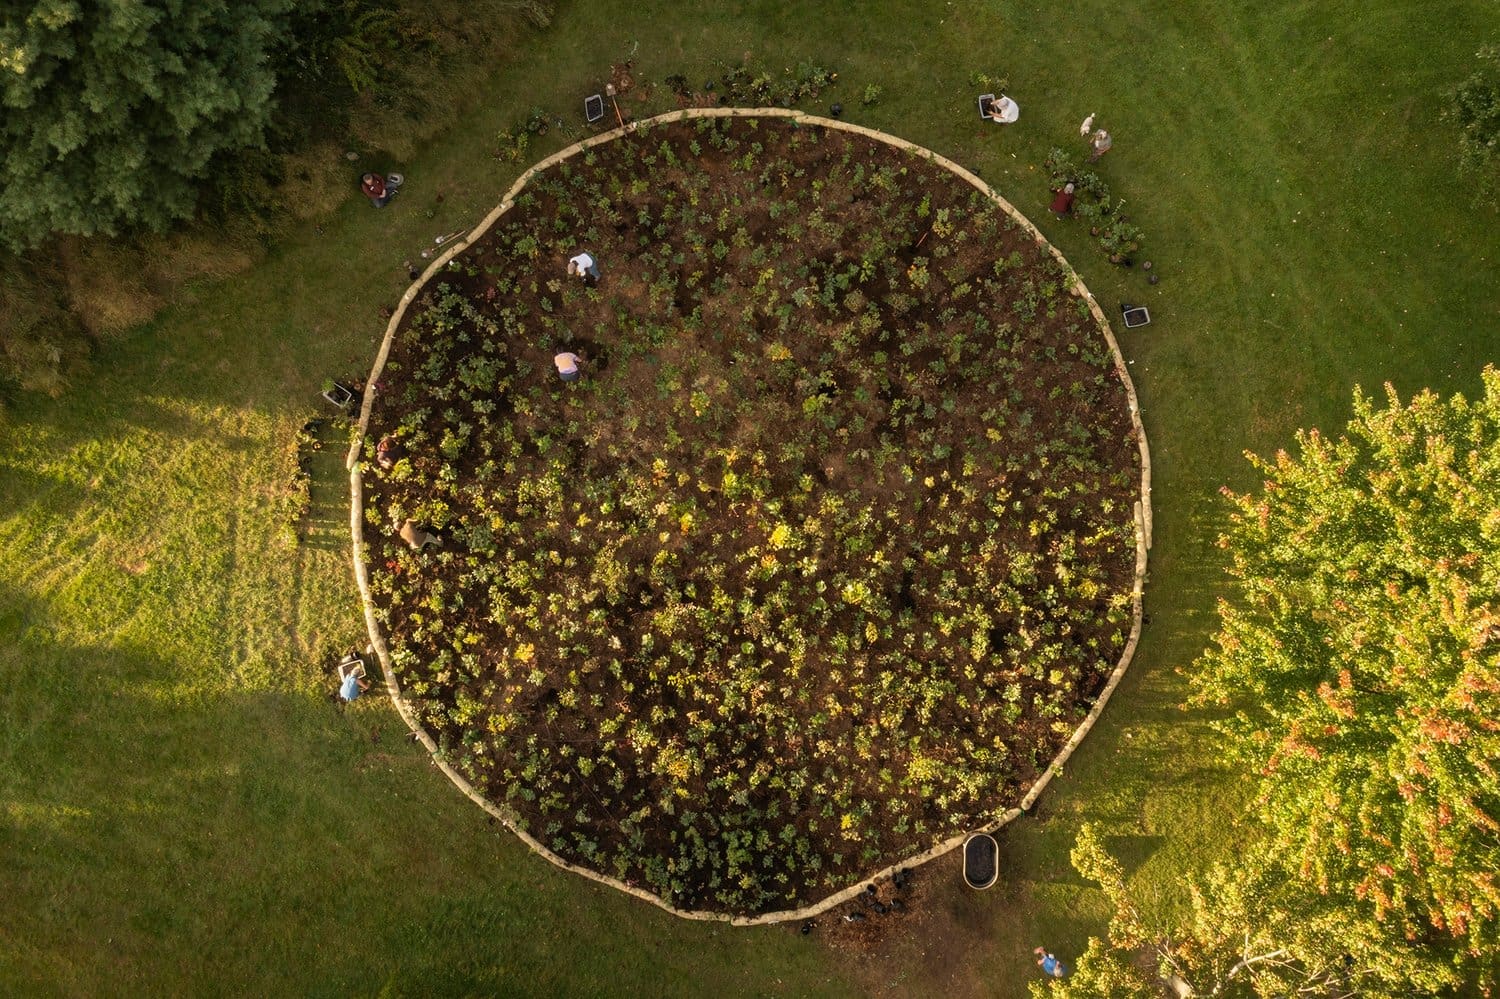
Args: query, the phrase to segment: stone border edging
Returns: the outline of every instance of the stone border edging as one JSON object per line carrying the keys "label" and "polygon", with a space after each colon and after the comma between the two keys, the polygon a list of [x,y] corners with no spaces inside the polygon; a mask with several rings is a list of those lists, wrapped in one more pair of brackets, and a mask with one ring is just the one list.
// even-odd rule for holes
{"label": "stone border edging", "polygon": [[[538,162],[518,177],[499,204],[468,234],[454,241],[405,292],[391,316],[363,393],[357,429],[345,463],[350,474],[352,558],[368,633],[382,667],[389,696],[412,733],[430,753],[435,764],[459,790],[504,825],[536,853],[557,866],[626,893],[683,918],[727,922],[737,927],[809,919],[854,899],[871,880],[887,877],[900,868],[922,865],[961,846],[972,833],[993,833],[1029,809],[1094,725],[1128,669],[1140,637],[1148,550],[1151,546],[1150,455],[1135,390],[1116,339],[1100,306],[1058,249],[1050,244],[1034,224],[974,173],[928,149],[876,130],[791,109],[705,108],[674,111],[586,138]],[[654,894],[597,871],[571,863],[550,850],[522,828],[515,813],[486,799],[447,760],[402,694],[375,613],[363,556],[363,493],[359,453],[367,432],[376,384],[386,362],[397,329],[407,309],[430,279],[486,232],[513,206],[516,196],[535,175],[580,152],[631,133],[680,120],[707,117],[780,117],[855,133],[928,159],[954,173],[994,202],[1047,249],[1073,279],[1072,292],[1086,302],[1108,344],[1125,390],[1141,460],[1141,495],[1134,508],[1138,553],[1132,590],[1133,622],[1124,651],[1092,709],[1020,802],[987,825],[951,837],[918,854],[858,880],[854,884],[805,907],[750,916],[680,909]]]}

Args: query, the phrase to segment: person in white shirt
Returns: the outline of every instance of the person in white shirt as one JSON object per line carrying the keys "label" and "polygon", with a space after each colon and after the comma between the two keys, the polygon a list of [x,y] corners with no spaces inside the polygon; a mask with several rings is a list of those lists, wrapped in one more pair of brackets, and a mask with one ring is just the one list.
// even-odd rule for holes
{"label": "person in white shirt", "polygon": [[990,101],[986,117],[995,122],[1003,124],[1013,123],[1019,119],[1019,105],[1013,100],[1003,95]]}
{"label": "person in white shirt", "polygon": [[580,365],[582,360],[579,356],[570,352],[562,352],[555,355],[554,363],[562,380],[566,382],[576,381],[581,375]]}
{"label": "person in white shirt", "polygon": [[600,272],[594,259],[588,252],[581,252],[569,260],[567,270],[569,275],[581,278],[591,286],[599,280]]}

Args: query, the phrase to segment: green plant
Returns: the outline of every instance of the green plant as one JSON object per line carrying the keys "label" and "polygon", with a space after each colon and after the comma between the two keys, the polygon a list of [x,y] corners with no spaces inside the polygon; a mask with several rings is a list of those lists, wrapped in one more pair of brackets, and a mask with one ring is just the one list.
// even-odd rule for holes
{"label": "green plant", "polygon": [[[261,145],[272,116],[278,68],[270,55],[288,40],[288,4],[281,0],[251,0],[206,10],[193,17],[175,17],[164,6],[140,4],[131,17],[116,17],[106,10],[48,1],[26,16],[8,13],[2,25],[5,52],[0,57],[0,103],[8,109],[0,133],[0,168],[6,177],[7,196],[0,214],[0,242],[13,249],[33,248],[53,234],[110,235],[138,226],[160,231],[194,212],[198,187],[216,153]],[[225,37],[238,39],[233,47],[220,44]]]}
{"label": "green plant", "polygon": [[496,139],[498,146],[495,156],[510,162],[521,160],[526,156],[533,137],[545,134],[550,125],[545,111],[538,107],[532,107],[525,118],[510,128],[497,134]]}
{"label": "green plant", "polygon": [[1092,171],[1083,171],[1075,175],[1078,189],[1088,198],[1104,207],[1107,213],[1111,200],[1111,191],[1106,182],[1096,173]]}
{"label": "green plant", "polygon": [[[951,175],[898,153],[766,119],[711,124],[657,125],[644,140],[605,144],[536,177],[476,252],[490,261],[483,272],[457,259],[409,317],[371,423],[428,446],[428,466],[377,472],[365,486],[373,523],[445,525],[461,564],[434,580],[402,543],[388,539],[369,554],[404,675],[429,691],[425,718],[446,744],[471,747],[462,767],[478,787],[503,787],[548,842],[575,862],[624,871],[674,903],[746,913],[803,901],[982,812],[997,786],[1016,780],[1012,756],[1045,757],[1047,748],[1009,744],[1027,718],[1050,740],[1064,738],[1081,712],[1079,692],[1123,645],[1117,612],[1101,602],[1133,563],[1134,532],[1118,530],[1125,499],[1064,522],[1057,506],[1071,491],[1114,494],[1108,464],[1134,465],[1134,451],[1094,425],[1110,358],[1054,308],[1064,274],[1050,256]],[[533,348],[532,316],[549,338],[587,312],[591,344],[616,360],[565,393],[520,365]],[[880,207],[861,231],[860,253],[921,237],[922,251],[853,287],[866,264],[818,200],[830,174],[856,159],[873,168],[844,179],[849,193]],[[578,226],[611,269],[604,311],[536,266],[561,254]],[[891,777],[877,790],[851,774],[836,735],[845,716],[877,710],[905,720],[860,731],[855,756],[886,761]],[[1022,435],[990,434],[995,416],[975,417],[993,369],[1014,393],[1049,405],[1017,416]],[[768,840],[766,811],[800,814],[799,788],[816,785],[838,826]],[[982,748],[917,753],[894,733],[943,743],[940,718],[966,710]],[[984,364],[1001,317],[1014,314],[1036,368]],[[590,757],[590,781],[619,778],[614,801],[580,798],[568,747],[573,739],[601,746]],[[711,826],[686,821],[688,839],[621,834],[624,819],[677,822],[678,810],[714,816]],[[450,670],[472,644],[485,663],[474,678],[508,693],[476,701]],[[895,832],[873,819],[877,809],[916,813],[922,796],[940,803],[945,817]],[[752,253],[708,249],[733,218],[760,238]],[[1024,669],[1038,682],[1003,701],[987,697],[988,685]],[[979,469],[1015,467],[1019,492],[981,488]],[[754,754],[769,728],[809,748]],[[1000,567],[957,576],[950,568],[958,550]],[[916,588],[926,595],[926,616],[893,628]],[[836,456],[856,474],[835,485],[819,462]],[[559,608],[590,594],[588,617],[559,620]],[[1049,550],[1048,586],[1040,592],[1033,547]],[[698,349],[681,352],[679,322],[698,335]],[[971,226],[997,235],[983,243],[959,238]],[[594,697],[612,706],[607,729],[593,708]],[[1008,607],[991,606],[997,585],[1014,598]],[[869,490],[898,470],[903,487]],[[883,316],[904,316],[898,340]],[[573,219],[559,230],[538,213]],[[574,554],[584,536],[597,557]],[[1003,637],[1022,620],[1023,642]],[[924,556],[904,568],[895,552]]]}
{"label": "green plant", "polygon": [[1220,728],[1235,760],[1257,783],[1256,813],[1273,860],[1284,870],[1310,872],[1318,904],[1336,913],[1347,936],[1480,975],[1495,957],[1492,932],[1500,922],[1500,900],[1491,884],[1500,865],[1494,834],[1500,781],[1489,762],[1500,752],[1494,717],[1500,672],[1493,650],[1500,635],[1500,562],[1492,532],[1500,487],[1484,467],[1500,448],[1500,371],[1487,367],[1479,399],[1420,392],[1404,406],[1388,384],[1384,407],[1357,391],[1347,435],[1331,441],[1315,431],[1299,433],[1297,453],[1251,459],[1266,486],[1258,493],[1228,493],[1233,510],[1222,542],[1237,598],[1220,604],[1220,631],[1193,673],[1198,703],[1242,705]]}
{"label": "green plant", "polygon": [[498,133],[496,139],[499,147],[495,156],[513,162],[524,158],[530,145],[531,134],[523,130],[508,130]]}
{"label": "green plant", "polygon": [[1443,118],[1459,126],[1460,170],[1473,181],[1476,200],[1491,207],[1500,207],[1500,45],[1487,45],[1478,50],[1479,69],[1449,95]]}
{"label": "green plant", "polygon": [[1058,188],[1069,182],[1076,182],[1080,175],[1075,158],[1063,149],[1055,147],[1049,151],[1044,164],[1049,176],[1049,184],[1054,189]]}
{"label": "green plant", "polygon": [[327,85],[340,76],[354,94],[362,94],[374,88],[394,48],[398,13],[389,6],[368,0],[334,0],[334,2],[314,4],[296,12],[288,60],[297,72],[320,85]]}
{"label": "green plant", "polygon": [[998,94],[1004,94],[1009,88],[1009,79],[1007,75],[999,74],[991,75],[986,72],[976,71],[970,74],[970,85],[977,89]]}
{"label": "green plant", "polygon": [[794,69],[786,69],[779,76],[764,70],[753,69],[748,63],[726,68],[721,75],[721,103],[752,105],[792,106],[804,99],[816,99],[824,89],[836,83],[837,73],[808,62],[802,62]]}
{"label": "green plant", "polygon": [[1110,214],[1099,236],[1099,243],[1112,258],[1126,257],[1140,249],[1143,234],[1139,227],[1130,222],[1116,210]]}

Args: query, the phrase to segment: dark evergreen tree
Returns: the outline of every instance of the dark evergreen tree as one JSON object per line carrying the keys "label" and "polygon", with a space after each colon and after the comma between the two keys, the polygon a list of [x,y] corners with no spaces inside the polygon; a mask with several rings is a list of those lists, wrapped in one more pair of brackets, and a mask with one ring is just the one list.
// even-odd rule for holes
{"label": "dark evergreen tree", "polygon": [[294,0],[24,0],[0,9],[0,241],[14,249],[36,246],[51,233],[112,234],[135,225],[157,229],[193,213],[198,185],[216,152],[260,145],[272,111],[277,80],[273,54],[283,42]]}

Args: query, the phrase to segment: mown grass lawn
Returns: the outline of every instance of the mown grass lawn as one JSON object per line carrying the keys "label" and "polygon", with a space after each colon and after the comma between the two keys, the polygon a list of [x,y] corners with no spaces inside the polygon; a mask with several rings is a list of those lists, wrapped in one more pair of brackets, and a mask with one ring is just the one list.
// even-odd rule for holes
{"label": "mown grass lawn", "polygon": [[[1453,135],[1437,118],[1442,92],[1468,74],[1473,50],[1495,34],[1492,3],[1294,2],[1264,5],[1152,0],[1138,4],[945,3],[688,5],[607,1],[565,5],[523,59],[499,66],[460,128],[401,166],[409,186],[388,210],[373,212],[355,192],[320,232],[310,228],[245,275],[193,288],[153,323],[106,349],[93,372],[60,400],[22,399],[0,431],[0,993],[521,994],[1021,994],[1036,942],[1068,955],[1099,929],[1100,904],[1066,862],[1076,822],[1091,817],[1110,827],[1147,904],[1173,905],[1177,869],[1233,848],[1234,776],[1218,768],[1203,716],[1180,713],[1184,669],[1207,641],[1221,584],[1213,546],[1220,484],[1247,485],[1242,449],[1274,450],[1299,426],[1340,427],[1353,385],[1473,390],[1500,337],[1499,230],[1452,175]],[[316,462],[312,539],[289,545],[281,499],[296,465],[292,442],[325,376],[363,371],[412,258],[437,235],[478,220],[522,167],[492,160],[493,137],[535,102],[570,122],[611,63],[633,55],[638,80],[704,79],[747,52],[769,69],[811,60],[838,68],[847,114],[972,165],[1057,241],[1103,303],[1142,299],[1156,321],[1123,337],[1153,447],[1156,524],[1145,636],[1125,686],[1034,817],[1009,827],[1002,884],[985,895],[937,891],[929,915],[870,957],[854,957],[784,929],[740,930],[685,923],[556,871],[530,855],[457,794],[409,741],[391,708],[373,697],[341,713],[328,704],[321,660],[359,638],[361,625],[342,541],[344,484],[333,444]],[[1110,267],[1079,225],[1051,219],[1041,161],[1052,144],[1078,144],[1077,122],[1097,110],[1117,142],[1099,169],[1146,231],[1162,284]],[[973,72],[1008,75],[1022,121],[1004,129],[977,120]],[[881,103],[862,110],[857,97],[870,82],[883,88]],[[957,866],[941,861],[930,875],[956,885]]]}

